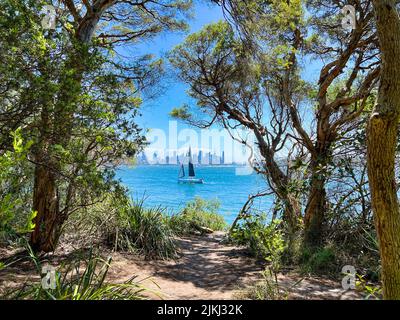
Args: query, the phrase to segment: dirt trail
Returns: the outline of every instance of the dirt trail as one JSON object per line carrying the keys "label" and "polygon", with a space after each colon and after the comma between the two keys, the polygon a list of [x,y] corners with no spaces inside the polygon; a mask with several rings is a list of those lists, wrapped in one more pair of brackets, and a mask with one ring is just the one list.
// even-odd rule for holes
{"label": "dirt trail", "polygon": [[[176,261],[145,261],[130,255],[115,254],[110,274],[110,279],[119,281],[128,279],[134,275],[140,275],[137,279],[142,281],[143,285],[160,293],[163,299],[175,299],[179,300],[194,299],[232,299],[237,295],[238,291],[260,279],[260,273],[263,269],[262,265],[248,255],[245,249],[225,245],[220,242],[223,236],[219,233],[207,236],[186,238],[179,240],[182,251],[182,258]],[[279,275],[280,285],[291,290],[290,299],[360,299],[359,295],[354,292],[346,292],[341,288],[340,283],[324,279],[314,278],[301,279],[298,275]],[[156,295],[151,297],[157,299]],[[301,280],[297,285],[292,286]]]}
{"label": "dirt trail", "polygon": [[[231,246],[221,243],[223,236],[222,232],[206,236],[198,236],[179,239],[179,246],[181,247],[182,257],[176,261],[149,261],[137,256],[129,254],[111,253],[113,260],[108,276],[108,281],[118,283],[137,276],[136,281],[140,281],[143,286],[157,292],[158,294],[149,294],[149,298],[155,299],[198,300],[209,299],[214,300],[235,299],[239,291],[261,279],[261,272],[264,268],[262,264],[250,256],[245,249]],[[360,295],[354,292],[345,292],[341,287],[340,282],[316,278],[303,279],[296,274],[279,275],[279,282],[282,288],[290,288],[290,299],[359,299]],[[0,293],[7,287],[14,287],[27,281],[40,280],[31,262],[27,261],[22,261],[0,272]],[[66,259],[70,259],[74,254],[70,244],[60,246],[56,252],[48,257],[50,263],[55,266],[59,265]],[[8,256],[13,252],[1,249],[0,258]]]}
{"label": "dirt trail", "polygon": [[[135,274],[140,275],[137,280],[143,280],[143,286],[156,290],[161,293],[163,299],[231,299],[235,291],[258,278],[263,266],[247,255],[246,250],[221,244],[222,234],[215,234],[211,236],[185,238],[178,240],[183,255],[178,261],[146,261],[130,255],[115,254],[110,272],[110,279],[115,280],[128,279]],[[159,287],[158,289],[153,280]]]}

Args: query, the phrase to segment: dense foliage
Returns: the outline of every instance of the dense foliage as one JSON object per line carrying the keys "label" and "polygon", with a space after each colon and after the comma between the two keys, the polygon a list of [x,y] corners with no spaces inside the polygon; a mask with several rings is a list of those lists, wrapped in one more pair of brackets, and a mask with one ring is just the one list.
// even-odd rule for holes
{"label": "dense foliage", "polygon": [[211,233],[215,231],[224,231],[227,226],[223,216],[218,213],[219,204],[218,201],[205,201],[204,199],[198,198],[188,203],[180,213],[172,215],[169,219],[169,223],[173,231],[178,235],[183,235],[200,234]]}

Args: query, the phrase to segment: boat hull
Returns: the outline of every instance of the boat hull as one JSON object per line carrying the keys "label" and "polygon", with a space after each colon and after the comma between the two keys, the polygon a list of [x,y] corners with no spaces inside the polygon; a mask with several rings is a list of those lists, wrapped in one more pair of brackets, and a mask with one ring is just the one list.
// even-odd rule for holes
{"label": "boat hull", "polygon": [[189,184],[204,184],[204,180],[203,179],[191,178],[179,178],[178,181],[178,183]]}

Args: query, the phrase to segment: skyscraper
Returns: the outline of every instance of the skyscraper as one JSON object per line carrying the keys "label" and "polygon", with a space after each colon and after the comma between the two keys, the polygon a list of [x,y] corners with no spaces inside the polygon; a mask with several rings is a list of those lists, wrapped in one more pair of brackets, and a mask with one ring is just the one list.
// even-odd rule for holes
{"label": "skyscraper", "polygon": [[217,155],[216,151],[214,151],[212,155],[212,160],[211,164],[214,165],[220,165],[220,156]]}

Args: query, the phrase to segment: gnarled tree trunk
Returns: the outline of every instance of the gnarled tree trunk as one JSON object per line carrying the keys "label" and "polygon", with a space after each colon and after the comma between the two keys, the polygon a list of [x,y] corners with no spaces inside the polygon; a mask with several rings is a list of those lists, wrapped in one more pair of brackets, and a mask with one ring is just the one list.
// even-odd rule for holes
{"label": "gnarled tree trunk", "polygon": [[304,220],[304,242],[307,246],[312,247],[318,247],[322,242],[323,230],[323,223],[325,218],[326,208],[326,201],[325,178],[323,177],[313,177],[311,180],[311,186],[308,197],[308,201],[306,206]]}
{"label": "gnarled tree trunk", "polygon": [[395,154],[398,137],[398,126],[400,114],[400,21],[394,0],[374,0],[373,2],[382,57],[381,80],[378,96],[378,100],[369,122],[367,132],[368,154],[368,171],[371,194],[372,208],[374,213],[376,228],[379,240],[382,269],[383,291],[385,299],[393,299],[400,300],[400,215],[399,204],[396,191],[395,166]]}
{"label": "gnarled tree trunk", "polygon": [[316,153],[312,157],[310,165],[311,176],[310,185],[310,189],[308,195],[307,203],[304,216],[304,245],[308,247],[317,247],[321,245],[323,240],[323,226],[327,210],[327,200],[326,191],[327,173],[325,169],[328,163],[330,155],[330,149],[331,145],[328,141],[324,140],[319,137],[320,144],[324,147],[316,148]]}
{"label": "gnarled tree trunk", "polygon": [[37,165],[35,169],[34,194],[33,197],[33,209],[38,213],[34,221],[36,225],[34,230],[31,235],[30,244],[33,250],[37,252],[39,251],[48,252],[54,251],[59,237],[59,233],[61,226],[60,221],[59,202],[55,174],[50,170],[42,165]]}

